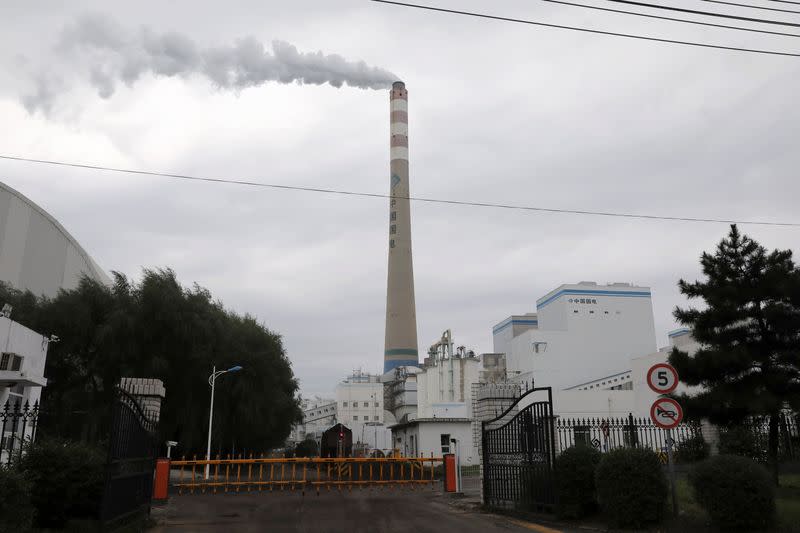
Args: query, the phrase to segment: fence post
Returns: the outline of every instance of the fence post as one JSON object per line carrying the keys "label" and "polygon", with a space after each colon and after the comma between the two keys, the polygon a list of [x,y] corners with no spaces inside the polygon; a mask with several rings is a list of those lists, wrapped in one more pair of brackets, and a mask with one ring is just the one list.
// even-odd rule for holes
{"label": "fence post", "polygon": [[638,447],[638,436],[636,427],[632,413],[629,413],[628,422],[628,429],[630,437],[629,436],[631,447]]}

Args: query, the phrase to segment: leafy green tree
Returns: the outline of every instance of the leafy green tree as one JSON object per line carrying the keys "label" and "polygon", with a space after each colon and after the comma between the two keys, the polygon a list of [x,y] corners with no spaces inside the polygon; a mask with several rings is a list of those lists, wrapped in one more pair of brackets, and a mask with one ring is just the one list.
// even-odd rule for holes
{"label": "leafy green tree", "polygon": [[792,251],[776,250],[770,252],[749,237],[744,235],[733,224],[727,237],[720,242],[714,254],[703,253],[700,261],[706,280],[690,283],[680,279],[679,288],[689,299],[701,299],[705,305],[701,308],[676,308],[674,314],[680,323],[691,328],[694,338],[702,347],[692,356],[675,348],[668,359],[686,384],[702,386],[701,391],[691,396],[684,395],[680,400],[686,404],[687,416],[694,418],[708,417],[711,421],[724,424],[740,422],[753,414],[769,416],[768,456],[777,482],[777,469],[779,414],[785,406],[800,407],[800,272],[792,261]]}
{"label": "leafy green tree", "polygon": [[297,398],[298,387],[280,337],[250,315],[241,316],[225,309],[205,288],[181,286],[172,270],[145,270],[138,284],[117,273],[110,288],[84,277],[76,289],[60,292],[56,298],[41,298],[0,285],[0,301],[14,305],[13,319],[43,334],[56,334],[61,341],[50,344],[45,371],[48,382],[42,396],[43,415],[40,430],[51,435],[95,442],[102,440],[108,429],[109,408],[115,386],[123,376],[157,378],[163,380],[168,394],[162,407],[160,425],[163,440],[179,441],[179,453],[204,453],[208,422],[209,388],[206,381],[214,365],[219,369],[238,364],[244,368],[238,374],[218,378],[213,435],[215,447],[219,452],[260,451],[282,444],[294,422],[302,417]]}

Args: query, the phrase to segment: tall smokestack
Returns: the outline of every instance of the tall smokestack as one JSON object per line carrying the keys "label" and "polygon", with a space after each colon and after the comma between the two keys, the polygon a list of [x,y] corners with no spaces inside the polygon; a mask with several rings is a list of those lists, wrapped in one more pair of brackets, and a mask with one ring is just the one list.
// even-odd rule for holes
{"label": "tall smokestack", "polygon": [[395,81],[390,92],[390,214],[386,318],[384,364],[384,373],[398,366],[418,365],[418,351],[410,222],[408,138],[408,102],[407,91],[403,82]]}

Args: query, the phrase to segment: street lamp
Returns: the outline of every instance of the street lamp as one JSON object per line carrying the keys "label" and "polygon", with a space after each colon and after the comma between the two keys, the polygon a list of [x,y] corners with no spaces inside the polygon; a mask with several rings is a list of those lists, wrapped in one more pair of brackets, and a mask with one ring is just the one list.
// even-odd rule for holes
{"label": "street lamp", "polygon": [[236,365],[226,370],[216,371],[215,365],[212,369],[212,372],[208,379],[209,386],[211,387],[211,393],[208,434],[205,473],[205,479],[208,481],[210,469],[210,464],[207,462],[210,461],[211,439],[212,426],[214,401],[215,383],[216,378],[226,373],[242,371],[242,366]]}

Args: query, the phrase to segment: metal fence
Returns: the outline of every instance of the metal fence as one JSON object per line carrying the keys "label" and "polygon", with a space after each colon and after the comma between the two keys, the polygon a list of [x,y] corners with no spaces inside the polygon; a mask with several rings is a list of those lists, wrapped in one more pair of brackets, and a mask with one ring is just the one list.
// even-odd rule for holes
{"label": "metal fence", "polygon": [[0,412],[0,464],[10,465],[13,459],[19,459],[22,455],[24,446],[34,440],[40,413],[38,401],[31,406],[27,400],[24,405],[20,399],[15,402],[7,400]]}
{"label": "metal fence", "polygon": [[[650,418],[629,416],[620,418],[556,418],[556,429],[557,449],[559,453],[572,446],[580,444],[592,446],[603,452],[622,447],[646,447],[658,453],[666,451],[667,441],[667,431],[655,425]],[[725,427],[708,426],[709,430],[716,432],[715,440],[720,449],[714,451],[728,452],[752,456],[755,460],[766,460],[769,434],[769,420],[765,417],[753,417],[741,423]],[[781,416],[778,429],[779,459],[786,460],[800,458],[800,428],[797,415],[787,413]],[[688,422],[680,424],[671,431],[675,446],[680,449],[682,444],[695,437],[703,437],[707,442],[699,423]]]}

